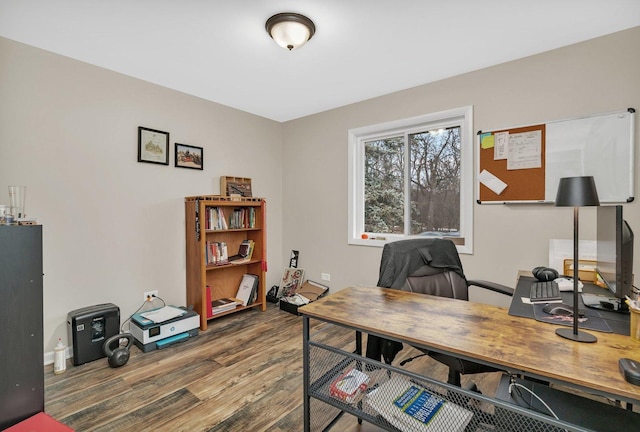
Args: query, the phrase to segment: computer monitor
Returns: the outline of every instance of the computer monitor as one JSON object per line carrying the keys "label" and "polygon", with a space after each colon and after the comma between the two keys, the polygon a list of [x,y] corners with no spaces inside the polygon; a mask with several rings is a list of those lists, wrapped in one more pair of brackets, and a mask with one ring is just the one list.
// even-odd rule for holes
{"label": "computer monitor", "polygon": [[634,234],[627,222],[623,218],[623,205],[601,206],[597,208],[597,262],[596,271],[608,289],[619,300],[619,310],[624,311],[628,310],[624,301],[626,295],[633,298],[633,250]]}

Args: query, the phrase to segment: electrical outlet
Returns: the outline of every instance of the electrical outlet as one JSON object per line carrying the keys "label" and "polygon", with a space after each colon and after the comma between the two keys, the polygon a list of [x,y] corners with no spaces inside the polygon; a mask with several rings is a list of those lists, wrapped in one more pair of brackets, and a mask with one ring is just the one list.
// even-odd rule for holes
{"label": "electrical outlet", "polygon": [[330,281],[331,279],[331,275],[328,273],[321,273],[321,279],[324,281]]}
{"label": "electrical outlet", "polygon": [[152,297],[158,297],[158,290],[152,290],[154,291],[150,291],[144,292],[144,297],[143,301],[147,301]]}

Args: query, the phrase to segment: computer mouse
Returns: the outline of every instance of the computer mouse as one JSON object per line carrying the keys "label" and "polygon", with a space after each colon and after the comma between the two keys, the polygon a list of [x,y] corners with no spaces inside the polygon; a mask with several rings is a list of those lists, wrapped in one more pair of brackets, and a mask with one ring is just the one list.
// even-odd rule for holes
{"label": "computer mouse", "polygon": [[[569,316],[573,316],[573,307],[569,305],[565,304],[550,303],[543,307],[543,311],[551,315]],[[578,311],[578,316],[583,318],[584,314],[580,311]]]}

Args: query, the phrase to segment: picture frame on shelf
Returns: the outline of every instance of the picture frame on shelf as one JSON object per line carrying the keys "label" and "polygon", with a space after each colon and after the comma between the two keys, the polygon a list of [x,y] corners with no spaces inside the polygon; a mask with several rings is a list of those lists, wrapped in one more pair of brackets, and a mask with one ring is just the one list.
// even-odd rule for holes
{"label": "picture frame on shelf", "polygon": [[154,163],[156,164],[169,165],[169,132],[152,129],[140,126],[138,129],[138,162]]}
{"label": "picture frame on shelf", "polygon": [[220,176],[220,191],[221,195],[226,196],[252,197],[252,191],[251,178],[240,177],[224,176]]}
{"label": "picture frame on shelf", "polygon": [[175,143],[175,167],[203,170],[203,148],[184,144]]}

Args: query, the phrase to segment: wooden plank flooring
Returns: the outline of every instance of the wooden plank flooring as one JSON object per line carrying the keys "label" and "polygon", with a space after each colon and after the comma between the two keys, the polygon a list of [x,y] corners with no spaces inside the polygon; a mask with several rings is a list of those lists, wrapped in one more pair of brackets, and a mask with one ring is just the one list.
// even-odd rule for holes
{"label": "wooden plank flooring", "polygon": [[[185,342],[162,350],[143,353],[133,346],[130,360],[125,366],[115,369],[109,367],[106,358],[75,367],[68,361],[66,373],[54,376],[52,365],[45,367],[45,412],[78,431],[262,431],[301,431],[303,422],[302,343],[302,319],[279,309],[270,303],[266,312],[248,310],[209,322],[208,330]],[[409,363],[407,367],[446,381],[446,368],[426,356]],[[334,346],[343,346],[351,352],[354,348],[354,332],[336,328],[329,335]],[[358,426],[355,417],[346,414],[332,430],[343,432],[380,430],[370,425]],[[485,394],[493,394],[499,374],[472,377]],[[399,355],[397,362],[417,352],[406,347]]]}

